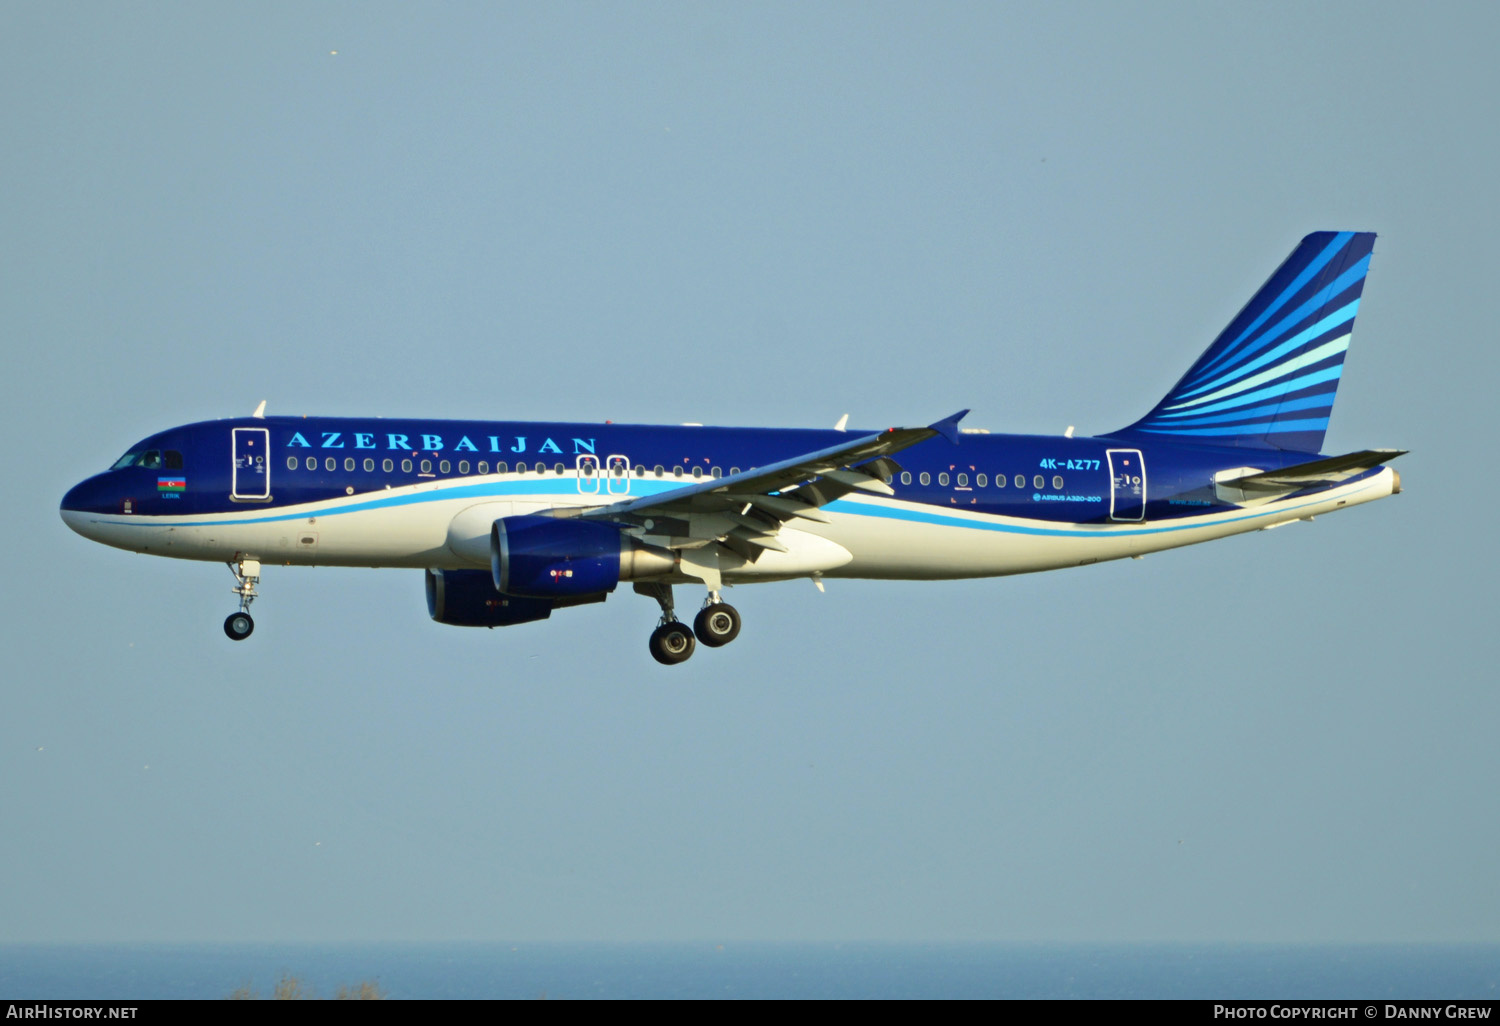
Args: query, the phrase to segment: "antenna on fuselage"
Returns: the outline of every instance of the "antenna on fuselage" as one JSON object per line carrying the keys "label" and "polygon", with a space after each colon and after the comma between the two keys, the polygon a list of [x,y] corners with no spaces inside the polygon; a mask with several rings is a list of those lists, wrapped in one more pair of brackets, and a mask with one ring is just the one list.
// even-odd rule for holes
{"label": "antenna on fuselage", "polygon": [[266,406],[266,400],[262,399],[251,416],[257,419],[264,419],[264,413]]}

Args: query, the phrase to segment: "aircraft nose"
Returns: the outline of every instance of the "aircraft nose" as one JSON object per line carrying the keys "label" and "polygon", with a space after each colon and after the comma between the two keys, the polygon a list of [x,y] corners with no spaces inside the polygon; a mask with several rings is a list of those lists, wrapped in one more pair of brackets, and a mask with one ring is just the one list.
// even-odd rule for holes
{"label": "aircraft nose", "polygon": [[87,479],[69,489],[61,501],[59,512],[70,527],[74,525],[68,514],[107,513],[117,512],[118,500],[115,494],[116,489],[108,474],[101,474]]}

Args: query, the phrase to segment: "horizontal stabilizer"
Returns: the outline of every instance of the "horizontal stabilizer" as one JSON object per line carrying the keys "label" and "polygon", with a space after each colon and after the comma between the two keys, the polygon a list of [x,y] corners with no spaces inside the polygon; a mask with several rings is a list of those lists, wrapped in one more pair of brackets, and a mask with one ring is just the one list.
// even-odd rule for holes
{"label": "horizontal stabilizer", "polygon": [[1318,460],[1274,471],[1262,472],[1236,479],[1238,485],[1287,485],[1299,488],[1320,483],[1336,483],[1385,463],[1406,453],[1406,450],[1392,449],[1362,451]]}
{"label": "horizontal stabilizer", "polygon": [[1316,460],[1276,470],[1262,471],[1252,468],[1222,472],[1215,477],[1215,487],[1220,499],[1241,504],[1252,504],[1269,501],[1305,488],[1337,484],[1377,467],[1408,452],[1400,449],[1367,450]]}

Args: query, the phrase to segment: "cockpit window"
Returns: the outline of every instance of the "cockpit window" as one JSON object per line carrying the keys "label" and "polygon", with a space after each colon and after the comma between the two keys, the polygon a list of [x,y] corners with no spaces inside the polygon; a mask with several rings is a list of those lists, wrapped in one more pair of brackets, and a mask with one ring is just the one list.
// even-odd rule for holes
{"label": "cockpit window", "polygon": [[181,470],[183,467],[183,458],[180,452],[172,450],[166,450],[164,454],[165,468],[171,470]]}
{"label": "cockpit window", "polygon": [[[141,450],[128,453],[119,459],[111,469],[119,469],[136,466],[154,469],[162,468],[162,455],[160,450]],[[180,468],[180,455],[178,455],[179,464]]]}

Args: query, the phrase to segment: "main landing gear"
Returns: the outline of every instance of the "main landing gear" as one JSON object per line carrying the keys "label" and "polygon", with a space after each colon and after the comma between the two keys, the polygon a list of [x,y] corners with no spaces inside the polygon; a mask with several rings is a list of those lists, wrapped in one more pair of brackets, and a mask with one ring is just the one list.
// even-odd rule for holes
{"label": "main landing gear", "polygon": [[228,616],[224,622],[224,632],[231,640],[240,641],[250,636],[254,629],[254,622],[248,611],[249,606],[257,596],[256,587],[260,577],[261,564],[258,560],[243,559],[235,563],[227,564],[235,578],[236,586],[232,591],[240,597],[240,610]]}
{"label": "main landing gear", "polygon": [[670,585],[648,582],[633,585],[636,592],[655,598],[661,607],[662,615],[659,624],[650,636],[649,647],[652,657],[664,665],[673,665],[686,661],[693,653],[698,641],[710,648],[720,647],[737,638],[741,628],[741,617],[735,609],[721,599],[716,591],[710,592],[691,629],[676,618]]}

